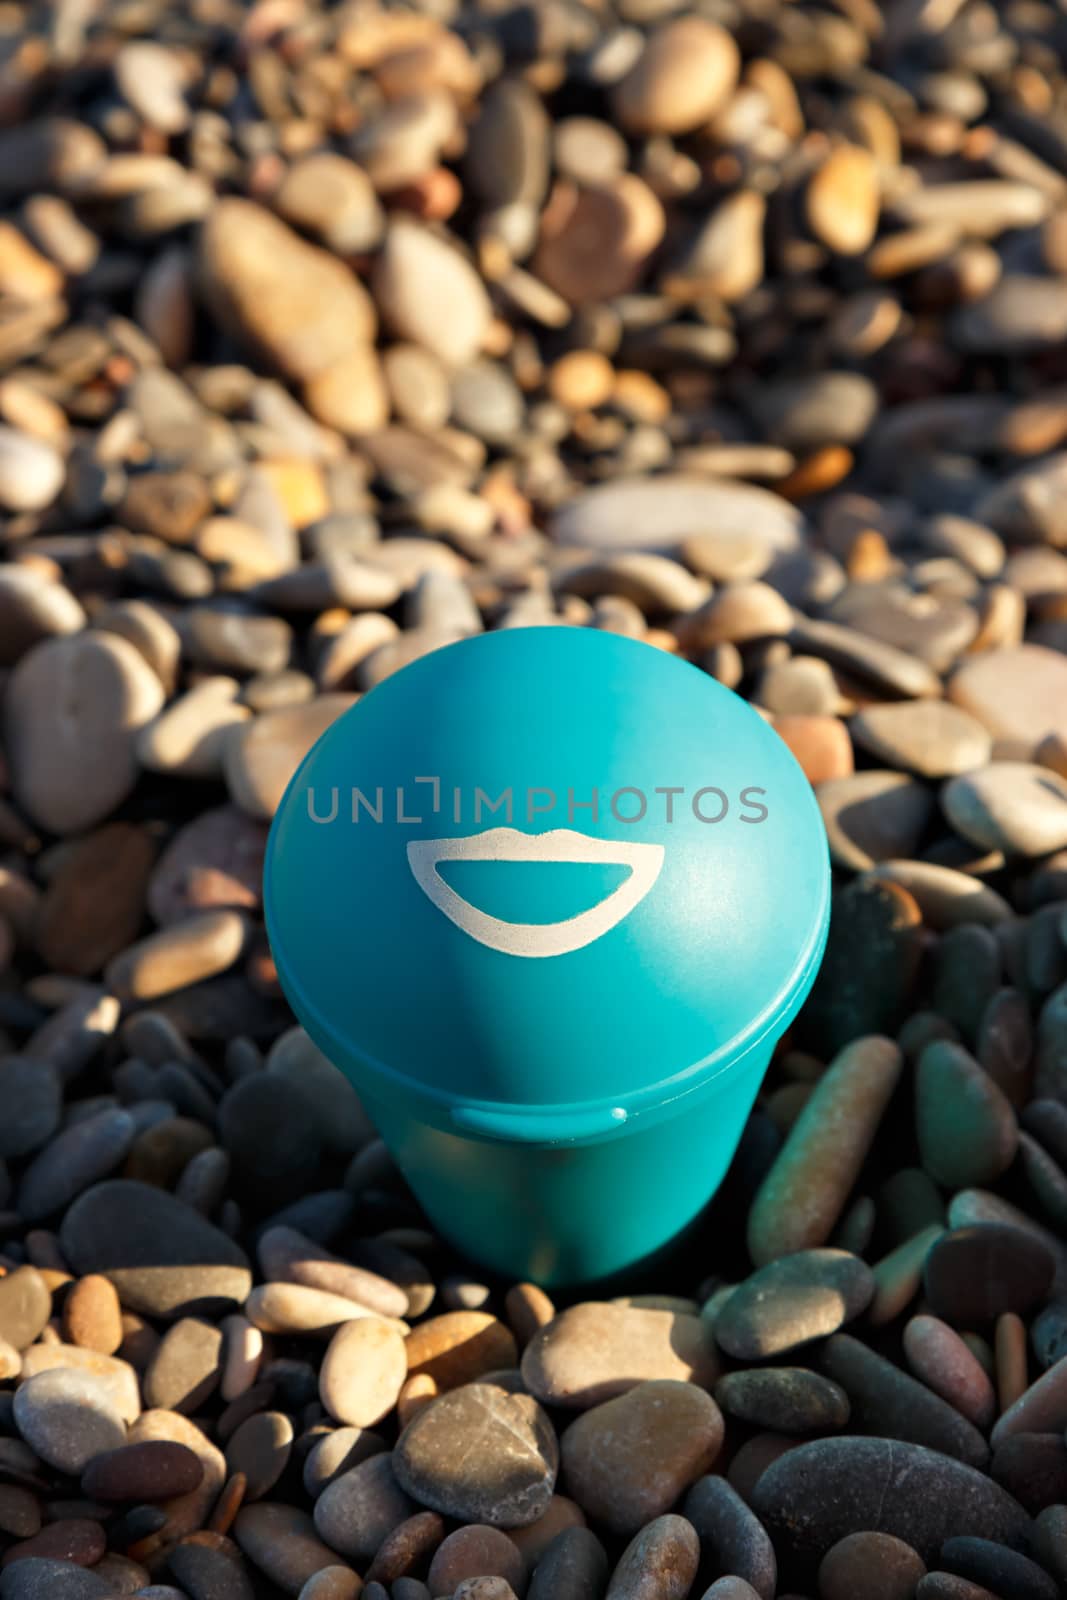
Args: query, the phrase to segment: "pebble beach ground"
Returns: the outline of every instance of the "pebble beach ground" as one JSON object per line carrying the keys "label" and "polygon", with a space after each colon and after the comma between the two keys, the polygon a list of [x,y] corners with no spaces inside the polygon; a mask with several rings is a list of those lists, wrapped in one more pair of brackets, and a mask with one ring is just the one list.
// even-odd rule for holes
{"label": "pebble beach ground", "polygon": [[[691,10],[667,0],[431,0],[411,10],[238,0],[1,0],[0,52],[0,1600],[833,1600],[1053,1600],[1067,1593],[1067,12],[1052,0],[711,0]],[[837,883],[827,960],[809,1002],[778,1053],[726,1184],[686,1249],[615,1297],[577,1300],[482,1277],[435,1238],[346,1084],[292,1024],[262,931],[260,880],[266,826],[296,762],[337,714],[407,661],[482,629],[536,623],[611,629],[683,655],[762,709],[816,786]]]}

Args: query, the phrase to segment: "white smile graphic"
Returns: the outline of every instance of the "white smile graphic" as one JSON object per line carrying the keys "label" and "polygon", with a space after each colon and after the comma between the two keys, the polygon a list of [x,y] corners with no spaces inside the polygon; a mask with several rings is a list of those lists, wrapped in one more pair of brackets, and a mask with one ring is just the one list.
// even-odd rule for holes
{"label": "white smile graphic", "polygon": [[[527,957],[550,957],[575,951],[599,939],[625,918],[649,892],[663,867],[664,848],[660,845],[594,839],[563,828],[532,836],[509,828],[497,828],[467,837],[412,841],[406,847],[411,872],[426,895],[457,927],[482,944],[501,953]],[[551,924],[513,923],[482,912],[458,894],[444,881],[437,869],[442,860],[626,865],[631,875],[610,894],[593,907],[570,918]]]}

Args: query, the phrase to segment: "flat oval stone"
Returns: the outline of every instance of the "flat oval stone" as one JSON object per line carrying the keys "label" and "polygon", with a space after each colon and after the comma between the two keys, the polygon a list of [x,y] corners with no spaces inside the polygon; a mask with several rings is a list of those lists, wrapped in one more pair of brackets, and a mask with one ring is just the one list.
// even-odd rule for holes
{"label": "flat oval stone", "polygon": [[710,1388],[718,1372],[713,1344],[703,1321],[696,1316],[588,1301],[569,1308],[533,1334],[523,1354],[521,1368],[526,1385],[543,1403],[577,1409],[596,1405],[650,1379],[675,1379]]}
{"label": "flat oval stone", "polygon": [[601,1541],[587,1527],[570,1527],[558,1534],[537,1562],[528,1589],[527,1600],[588,1600],[589,1596],[602,1594],[608,1577],[608,1560]]}
{"label": "flat oval stone", "polygon": [[80,1193],[115,1169],[128,1153],[137,1131],[133,1116],[124,1110],[109,1109],[67,1127],[37,1154],[23,1174],[18,1193],[18,1207],[28,1222],[40,1222],[64,1208]]}
{"label": "flat oval stone", "polygon": [[424,1565],[427,1557],[432,1557],[445,1537],[446,1524],[443,1518],[433,1511],[418,1512],[392,1531],[379,1548],[371,1565],[367,1570],[367,1581],[388,1585],[409,1576]]}
{"label": "flat oval stone", "polygon": [[873,1036],[856,1040],[839,1053],[818,1082],[751,1205],[748,1222],[748,1251],[758,1266],[779,1256],[826,1243],[861,1167],[900,1075],[903,1060],[898,1047],[886,1038]]}
{"label": "flat oval stone", "polygon": [[875,1282],[869,1266],[857,1256],[843,1250],[825,1248],[795,1252],[775,1260],[746,1279],[713,1314],[714,1342],[738,1361],[761,1360],[788,1352],[810,1340],[830,1335],[865,1309],[874,1294]]}
{"label": "flat oval stone", "polygon": [[214,1314],[230,1312],[246,1300],[252,1283],[246,1257],[236,1244],[197,1212],[166,1192],[135,1181],[116,1180],[95,1186],[75,1201],[65,1216],[60,1233],[63,1252],[78,1273],[100,1272],[114,1284],[125,1307],[149,1316],[172,1317],[200,1313]]}
{"label": "flat oval stone", "polygon": [[990,1377],[964,1340],[944,1322],[928,1315],[916,1315],[906,1324],[903,1335],[904,1353],[913,1373],[982,1431],[988,1428],[996,1413],[997,1398]]}
{"label": "flat oval stone", "polygon": [[155,854],[154,842],[144,829],[128,823],[111,823],[78,840],[47,885],[37,920],[35,938],[42,959],[55,970],[87,976],[99,971],[109,960],[136,938],[144,918],[146,885]]}
{"label": "flat oval stone", "polygon": [[131,1444],[95,1455],[85,1468],[81,1482],[83,1492],[89,1499],[110,1502],[155,1502],[190,1492],[199,1486],[204,1476],[203,1464],[193,1450],[178,1442],[160,1439]]}
{"label": "flat oval stone", "polygon": [[561,1441],[561,1462],[567,1491],[588,1514],[617,1534],[630,1537],[643,1525],[664,1512],[692,1482],[711,1468],[723,1439],[723,1420],[716,1404],[706,1392],[692,1384],[673,1380],[648,1381],[583,1413],[566,1429]]}
{"label": "flat oval stone", "polygon": [[491,305],[480,277],[456,248],[416,222],[397,215],[390,226],[374,272],[374,294],[383,316],[398,336],[428,349],[448,366],[461,366],[475,358],[481,349],[491,318]]}
{"label": "flat oval stone", "polygon": [[682,546],[686,539],[713,531],[718,539],[743,539],[747,548],[756,542],[771,551],[795,549],[804,524],[801,514],[783,498],[766,489],[742,483],[717,482],[676,474],[665,474],[654,478],[634,478],[594,487],[556,511],[551,534],[558,543],[598,549],[663,550]]}
{"label": "flat oval stone", "polygon": [[793,1448],[767,1468],[756,1485],[752,1506],[783,1556],[810,1568],[846,1535],[867,1531],[888,1533],[910,1545],[928,1565],[934,1562],[946,1538],[966,1531],[1016,1544],[1024,1540],[1030,1521],[1021,1507],[985,1475],[961,1462],[914,1444],[884,1439],[840,1437],[806,1443]]}
{"label": "flat oval stone", "polygon": [[178,830],[162,854],[149,880],[147,898],[150,915],[162,927],[180,921],[191,913],[223,906],[239,910],[255,910],[259,907],[266,829],[230,805],[205,810]]}
{"label": "flat oval stone", "polygon": [[849,721],[849,730],[855,743],[882,762],[933,779],[955,776],[988,765],[992,750],[992,739],[987,729],[970,714],[945,701],[931,700],[865,707]]}
{"label": "flat oval stone", "polygon": [[370,1561],[385,1538],[419,1508],[396,1480],[391,1453],[374,1456],[334,1479],[318,1498],[314,1510],[315,1527],[323,1540],[342,1555],[358,1562]]}
{"label": "flat oval stone", "polygon": [[8,683],[5,705],[5,724],[14,793],[31,818],[40,826],[60,835],[80,832],[103,819],[127,798],[137,781],[136,739],[140,729],[160,711],[165,697],[162,684],[135,647],[116,635],[87,631],[47,641],[25,654]]}
{"label": "flat oval stone", "polygon": [[270,820],[291,777],[303,758],[329,725],[353,704],[353,696],[346,694],[320,695],[309,703],[265,712],[237,731],[227,744],[224,756],[225,775],[232,799],[248,816],[261,820]]}
{"label": "flat oval stone", "polygon": [[708,1475],[692,1486],[683,1503],[683,1514],[697,1531],[703,1552],[710,1553],[717,1569],[726,1574],[735,1575],[748,1584],[761,1600],[774,1600],[777,1587],[777,1561],[772,1543],[758,1519],[730,1482],[720,1475]]}
{"label": "flat oval stone", "polygon": [[250,1417],[236,1429],[227,1444],[226,1453],[227,1466],[231,1474],[241,1473],[246,1481],[245,1502],[261,1500],[280,1479],[290,1459],[294,1436],[293,1423],[284,1413],[266,1410]]}
{"label": "flat oval stone", "polygon": [[32,646],[44,639],[78,631],[86,622],[84,610],[74,595],[60,583],[48,582],[34,571],[8,566],[0,575],[0,664],[11,666]]}
{"label": "flat oval stone", "polygon": [[297,1594],[312,1577],[323,1569],[338,1566],[337,1555],[317,1537],[311,1517],[291,1505],[260,1502],[240,1509],[234,1524],[233,1535],[242,1552],[264,1576],[290,1594]]}
{"label": "flat oval stone", "polygon": [[918,1063],[916,1081],[916,1113],[918,1141],[924,1169],[938,1182],[951,1189],[993,1182],[1011,1166],[1018,1144],[1018,1130],[1014,1111],[1002,1091],[961,1046],[945,1041],[934,1041],[923,1050]]}
{"label": "flat oval stone", "polygon": [[6,1569],[0,1577],[0,1597],[4,1600],[111,1600],[113,1590],[107,1580],[90,1571],[67,1562],[32,1557]]}
{"label": "flat oval stone", "polygon": [[221,1329],[198,1318],[186,1317],[176,1321],[163,1337],[148,1366],[143,1379],[144,1398],[148,1406],[191,1414],[198,1412],[214,1392],[221,1377],[222,1337]]}
{"label": "flat oval stone", "polygon": [[1038,746],[1051,732],[1067,737],[1067,656],[1039,644],[1028,643],[978,652],[964,659],[948,681],[948,698],[975,716],[990,732],[1004,756],[1021,761],[1033,761]]}
{"label": "flat oval stone", "polygon": [[738,49],[729,33],[710,20],[692,14],[670,20],[652,32],[635,64],[614,88],[613,107],[622,125],[632,133],[674,134],[690,132],[710,120],[727,99],[737,81],[740,62]]}
{"label": "flat oval stone", "polygon": [[[547,1416],[532,1396],[510,1393],[489,1383],[474,1383],[459,1387],[424,1406],[404,1429],[392,1457],[397,1481],[415,1500],[458,1520],[502,1527],[526,1526],[545,1513],[554,1489],[559,1460],[556,1435]],[[456,1440],[478,1441],[457,1454]]]}
{"label": "flat oval stone", "polygon": [[940,800],[946,817],[962,836],[984,849],[1002,851],[1010,855],[1037,856],[1049,854],[1067,845],[1067,780],[1048,768],[1022,762],[1002,761],[952,779],[943,789]]}
{"label": "flat oval stone", "polygon": [[77,1477],[95,1455],[125,1444],[126,1428],[103,1383],[89,1373],[57,1368],[27,1379],[15,1393],[14,1419],[21,1435],[40,1457],[61,1472]]}
{"label": "flat oval stone", "polygon": [[752,1425],[788,1434],[807,1434],[842,1429],[848,1423],[850,1411],[848,1395],[837,1385],[804,1368],[766,1367],[728,1373],[715,1385],[714,1398],[724,1412]]}
{"label": "flat oval stone", "polygon": [[9,427],[0,425],[0,504],[7,512],[33,512],[42,510],[53,502],[63,485],[66,473],[63,458],[50,443]]}
{"label": "flat oval stone", "polygon": [[404,1338],[392,1325],[374,1318],[365,1318],[346,1323],[334,1334],[322,1363],[319,1376],[319,1394],[326,1409],[338,1422],[368,1428],[382,1420],[394,1407],[407,1374],[407,1355]]}
{"label": "flat oval stone", "polygon": [[0,1102],[5,1106],[5,1116],[0,1124],[0,1159],[25,1156],[47,1142],[58,1127],[62,1104],[62,1093],[59,1077],[50,1062],[7,1055],[0,1062]]}
{"label": "flat oval stone", "polygon": [[997,1222],[982,1222],[950,1229],[931,1249],[924,1266],[924,1290],[932,1312],[960,1328],[980,1326],[1009,1311],[1024,1315],[1047,1300],[1055,1272],[1055,1260],[1038,1238],[1017,1228]]}
{"label": "flat oval stone", "polygon": [[607,1589],[607,1600],[685,1600],[695,1579],[700,1559],[700,1541],[691,1524],[682,1516],[669,1514],[657,1517],[635,1535],[620,1558]]}
{"label": "flat oval stone", "polygon": [[882,860],[913,856],[934,811],[934,800],[927,786],[899,772],[872,770],[826,780],[818,785],[817,795],[835,865],[855,871],[870,869]]}
{"label": "flat oval stone", "polygon": [[49,1320],[52,1308],[52,1295],[43,1277],[33,1266],[24,1266],[0,1278],[0,1336],[18,1351],[33,1343]]}

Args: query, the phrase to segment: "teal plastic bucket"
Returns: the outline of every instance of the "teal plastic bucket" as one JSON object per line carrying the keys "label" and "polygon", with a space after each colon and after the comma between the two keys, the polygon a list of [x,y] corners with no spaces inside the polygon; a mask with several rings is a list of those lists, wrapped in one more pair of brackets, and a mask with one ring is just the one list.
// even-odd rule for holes
{"label": "teal plastic bucket", "polygon": [[590,629],[504,630],[460,642],[419,660],[373,690],[327,730],[291,780],[270,832],[264,887],[266,920],[280,979],[296,1014],[323,1051],[353,1082],[407,1180],[439,1232],[479,1263],[548,1285],[594,1281],[647,1258],[685,1227],[709,1200],[726,1171],[775,1045],[813,983],[825,942],[830,900],[826,837],[810,785],[784,744],[750,706],[694,667],[647,645]]}

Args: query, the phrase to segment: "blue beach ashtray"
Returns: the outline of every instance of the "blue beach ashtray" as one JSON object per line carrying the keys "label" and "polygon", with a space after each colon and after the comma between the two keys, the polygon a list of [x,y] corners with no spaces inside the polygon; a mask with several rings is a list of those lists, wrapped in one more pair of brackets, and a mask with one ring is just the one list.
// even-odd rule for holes
{"label": "blue beach ashtray", "polygon": [[559,627],[504,630],[461,641],[414,662],[365,696],[326,731],[293,777],[270,830],[264,892],[268,932],[283,988],[306,1031],[353,1083],[405,1177],[439,1231],[473,1258],[504,1273],[548,1284],[590,1282],[647,1258],[693,1220],[726,1172],[773,1050],[812,985],[826,941],[830,883],[826,837],[811,787],[784,743],[748,704],[696,668],[653,647],[605,632]]}

